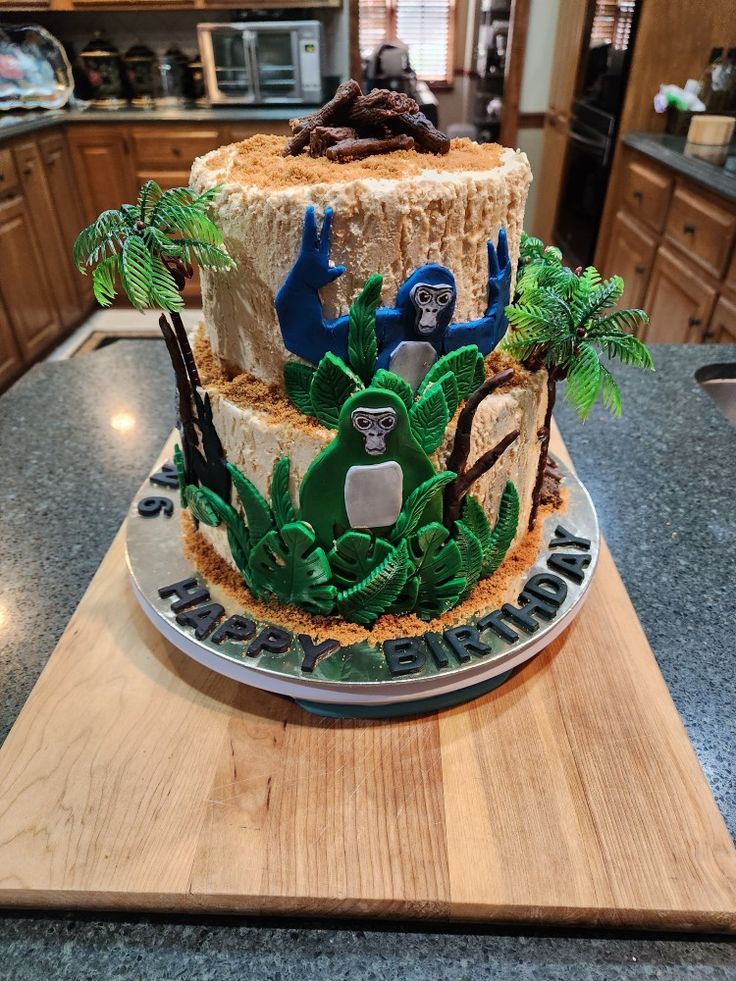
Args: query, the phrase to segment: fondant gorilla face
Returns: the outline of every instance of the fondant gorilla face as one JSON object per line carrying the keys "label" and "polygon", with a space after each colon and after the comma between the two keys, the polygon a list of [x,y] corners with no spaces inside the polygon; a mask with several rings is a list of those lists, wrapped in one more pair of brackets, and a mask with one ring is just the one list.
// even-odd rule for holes
{"label": "fondant gorilla face", "polygon": [[410,291],[410,298],[416,312],[416,329],[421,334],[431,334],[437,329],[442,312],[452,303],[454,296],[452,288],[447,285],[433,285],[419,281]]}
{"label": "fondant gorilla face", "polygon": [[397,416],[395,410],[389,407],[383,408],[355,408],[350,415],[353,428],[363,437],[365,450],[368,455],[383,455],[386,451],[386,438],[395,428],[397,424]]}

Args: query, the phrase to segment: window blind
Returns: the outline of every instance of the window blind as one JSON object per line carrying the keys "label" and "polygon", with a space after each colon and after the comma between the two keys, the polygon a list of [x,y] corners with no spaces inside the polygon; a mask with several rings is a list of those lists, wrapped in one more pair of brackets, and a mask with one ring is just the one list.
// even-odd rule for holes
{"label": "window blind", "polygon": [[624,50],[628,48],[636,0],[597,0],[592,24],[590,42],[591,46],[609,43],[618,50]]}
{"label": "window blind", "polygon": [[361,54],[366,58],[382,40],[398,39],[407,45],[412,67],[420,78],[430,81],[452,81],[452,19],[454,11],[454,0],[359,0]]}

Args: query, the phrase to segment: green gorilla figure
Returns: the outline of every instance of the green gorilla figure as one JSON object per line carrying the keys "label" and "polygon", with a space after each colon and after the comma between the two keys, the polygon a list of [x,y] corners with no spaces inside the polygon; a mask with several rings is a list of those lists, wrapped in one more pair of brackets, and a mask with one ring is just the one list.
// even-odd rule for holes
{"label": "green gorilla figure", "polygon": [[[391,391],[369,387],[351,396],[341,409],[336,437],[315,459],[307,470],[300,489],[301,518],[313,527],[319,544],[326,549],[331,548],[336,535],[349,528],[373,530],[379,534],[388,530],[395,522],[407,497],[421,484],[435,473],[432,463],[412,434],[407,410],[401,398]],[[442,503],[438,496],[427,508],[423,517],[424,522],[442,520]]]}

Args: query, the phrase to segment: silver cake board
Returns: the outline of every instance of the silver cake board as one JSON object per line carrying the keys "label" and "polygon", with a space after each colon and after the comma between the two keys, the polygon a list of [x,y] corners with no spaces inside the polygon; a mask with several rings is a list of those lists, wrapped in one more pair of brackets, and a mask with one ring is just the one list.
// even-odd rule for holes
{"label": "silver cake board", "polygon": [[[540,574],[557,578],[565,595],[551,619],[538,618],[533,628],[521,629],[517,623],[502,620],[499,629],[479,625],[493,610],[481,610],[469,617],[458,616],[456,623],[440,633],[428,621],[426,633],[410,638],[373,642],[367,629],[365,641],[331,650],[305,671],[305,650],[325,637],[299,634],[278,619],[278,606],[270,622],[248,610],[216,583],[208,581],[185,556],[182,542],[180,505],[176,488],[153,487],[154,475],[143,484],[130,509],[127,523],[126,556],[134,593],[155,628],[182,652],[214,671],[255,688],[291,697],[311,713],[344,718],[387,718],[431,712],[469,701],[503,684],[517,667],[527,662],[559,636],[579,613],[589,588],[599,554],[599,530],[595,510],[587,491],[571,470],[558,460],[566,504],[562,513],[543,513],[539,551],[528,567],[509,579],[506,591],[494,609],[517,604],[527,582]],[[223,611],[204,637],[197,639],[189,609],[172,609],[178,597],[165,587],[184,582],[201,605],[219,604]],[[587,563],[581,582],[560,572],[558,558],[563,553],[581,553],[581,547],[552,546],[559,528],[585,543]],[[251,622],[250,633],[245,641],[219,637],[216,627],[237,616]],[[256,641],[273,628],[290,633],[287,650],[259,650]],[[480,644],[469,644],[470,654],[457,640],[469,626]],[[397,661],[395,651],[398,644],[408,648],[407,656]]]}

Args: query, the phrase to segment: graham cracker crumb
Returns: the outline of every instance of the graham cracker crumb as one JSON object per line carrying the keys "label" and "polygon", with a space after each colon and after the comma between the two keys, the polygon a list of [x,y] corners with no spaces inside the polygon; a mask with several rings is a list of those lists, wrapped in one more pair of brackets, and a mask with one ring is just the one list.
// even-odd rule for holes
{"label": "graham cracker crumb", "polygon": [[495,609],[508,600],[507,591],[513,580],[531,568],[541,546],[541,528],[545,514],[552,509],[541,506],[536,528],[525,536],[515,549],[509,552],[498,570],[489,578],[481,581],[466,600],[452,610],[430,621],[424,621],[412,614],[390,614],[379,617],[371,630],[336,616],[313,616],[296,607],[275,602],[268,604],[256,599],[243,583],[240,576],[197,531],[189,511],[182,511],[182,536],[185,555],[209,582],[220,587],[249,615],[257,619],[268,619],[295,633],[307,633],[318,642],[331,637],[346,646],[364,641],[377,644],[392,638],[422,635],[428,630],[442,630],[468,621],[469,616]]}
{"label": "graham cracker crumb", "polygon": [[479,144],[467,139],[452,139],[450,151],[442,157],[413,150],[402,150],[344,164],[335,163],[324,157],[313,158],[306,154],[285,157],[281,154],[289,138],[272,135],[257,135],[238,143],[218,149],[207,156],[207,168],[215,183],[235,183],[246,186],[276,190],[299,185],[312,185],[324,183],[344,183],[361,179],[401,179],[427,172],[480,172],[492,170],[501,165],[504,148],[497,144]]}
{"label": "graham cracker crumb", "polygon": [[215,392],[240,408],[249,408],[268,414],[270,422],[290,425],[305,433],[321,432],[323,428],[316,419],[303,414],[293,405],[280,385],[268,383],[246,372],[239,372],[221,360],[213,350],[201,323],[193,343],[193,352],[203,386],[211,392]]}

